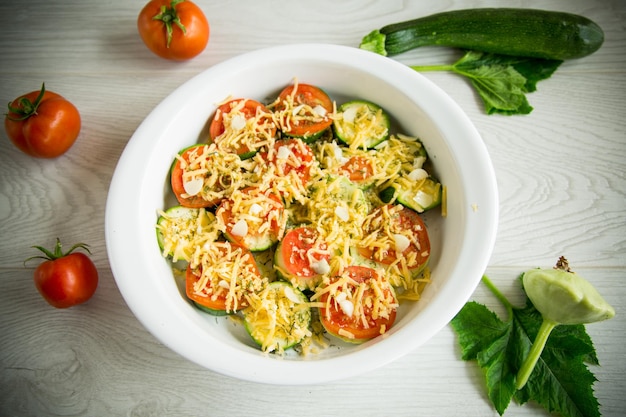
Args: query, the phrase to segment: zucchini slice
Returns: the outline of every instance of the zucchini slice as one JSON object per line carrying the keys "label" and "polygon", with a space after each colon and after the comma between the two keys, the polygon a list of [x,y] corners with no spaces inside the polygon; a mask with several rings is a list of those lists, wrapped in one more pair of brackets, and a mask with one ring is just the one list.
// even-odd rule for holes
{"label": "zucchini slice", "polygon": [[390,125],[390,120],[388,115],[381,107],[373,103],[363,100],[355,100],[344,103],[338,110],[337,118],[333,122],[333,129],[336,136],[340,141],[354,148],[371,149],[389,137]]}
{"label": "zucchini slice", "polygon": [[192,301],[193,305],[200,310],[209,314],[215,316],[221,317],[234,314],[236,312],[232,311],[220,310],[216,309],[212,309],[201,304],[195,301]]}
{"label": "zucchini slice", "polygon": [[429,176],[420,180],[414,180],[403,177],[395,181],[389,186],[381,190],[379,194],[380,199],[386,203],[391,203],[395,201],[419,213],[429,210],[440,205],[442,201],[442,185],[434,178]]}
{"label": "zucchini slice", "polygon": [[311,311],[308,298],[300,291],[287,282],[281,281],[274,281],[268,285],[260,292],[250,296],[250,306],[243,310],[245,328],[255,343],[259,345],[263,351],[280,353],[300,343],[303,339],[311,334],[309,328],[311,320]]}
{"label": "zucchini slice", "polygon": [[180,260],[189,261],[196,247],[203,244],[208,241],[213,241],[217,240],[219,233],[215,226],[215,216],[203,208],[191,208],[180,206],[174,206],[162,213],[158,218],[156,228],[157,241],[163,256],[170,258],[175,262]]}

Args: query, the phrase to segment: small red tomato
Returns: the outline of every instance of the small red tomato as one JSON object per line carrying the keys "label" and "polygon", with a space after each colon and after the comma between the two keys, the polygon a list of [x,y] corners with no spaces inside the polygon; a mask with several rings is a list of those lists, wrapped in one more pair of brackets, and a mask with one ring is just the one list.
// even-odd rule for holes
{"label": "small red tomato", "polygon": [[189,0],[151,0],[144,7],[139,14],[137,22],[138,31],[143,41],[152,52],[163,58],[174,60],[185,60],[193,58],[202,52],[208,43],[210,30],[208,20],[200,8]]}
{"label": "small red tomato", "polygon": [[78,110],[72,103],[56,93],[45,90],[45,84],[43,84],[41,90],[32,92],[17,98],[7,106],[9,110],[5,117],[5,129],[9,138],[18,149],[31,156],[43,158],[55,158],[65,153],[75,143],[81,128],[81,118]]}
{"label": "small red tomato", "polygon": [[46,260],[37,267],[34,273],[35,286],[46,301],[56,308],[66,308],[86,302],[93,296],[98,284],[98,273],[96,267],[89,257],[83,253],[73,253],[74,249],[81,248],[89,251],[88,246],[82,243],[76,244],[68,251],[63,254],[60,240],[58,239],[53,253],[40,246],[32,246],[43,252],[45,256],[35,256],[27,259],[41,258]]}

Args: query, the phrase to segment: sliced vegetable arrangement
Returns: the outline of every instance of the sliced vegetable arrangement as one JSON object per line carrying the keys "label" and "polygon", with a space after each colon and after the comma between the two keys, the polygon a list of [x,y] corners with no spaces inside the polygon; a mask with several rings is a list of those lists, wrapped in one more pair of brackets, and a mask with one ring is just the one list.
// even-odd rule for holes
{"label": "sliced vegetable arrangement", "polygon": [[177,266],[181,260],[186,266],[186,296],[196,307],[215,315],[226,315],[243,320],[246,330],[263,351],[280,353],[295,346],[303,354],[328,344],[323,335],[358,344],[384,334],[393,326],[400,302],[417,300],[429,279],[430,240],[421,213],[442,203],[442,186],[427,170],[428,157],[419,139],[391,131],[390,116],[378,105],[358,98],[338,106],[320,87],[296,82],[281,90],[272,103],[263,104],[249,98],[227,98],[211,117],[208,141],[181,150],[172,163],[169,182],[179,205],[160,211],[155,231],[161,252]]}
{"label": "sliced vegetable arrangement", "polygon": [[403,22],[391,24],[371,32],[362,39],[360,48],[386,56],[393,56],[419,47],[430,46],[441,46],[457,48],[465,51],[465,55],[454,64],[419,66],[410,66],[417,71],[451,71],[468,78],[483,100],[487,114],[527,114],[533,111],[524,94],[536,91],[536,82],[550,77],[564,60],[585,57],[597,51],[604,42],[604,32],[596,23],[585,17],[569,13],[543,10],[510,8],[480,8],[448,11]]}
{"label": "sliced vegetable arrangement", "polygon": [[485,275],[482,281],[503,304],[508,314],[508,319],[504,322],[483,305],[469,301],[450,323],[458,334],[464,360],[475,360],[485,373],[488,395],[498,413],[503,415],[512,398],[520,404],[533,400],[550,412],[566,417],[583,416],[600,416],[598,402],[594,395],[592,385],[597,380],[585,364],[598,365],[598,359],[591,339],[584,329],[585,324],[613,318],[615,311],[588,281],[571,271],[565,258],[561,257],[553,269],[537,268],[526,272],[519,277],[528,300],[524,307],[514,307]]}

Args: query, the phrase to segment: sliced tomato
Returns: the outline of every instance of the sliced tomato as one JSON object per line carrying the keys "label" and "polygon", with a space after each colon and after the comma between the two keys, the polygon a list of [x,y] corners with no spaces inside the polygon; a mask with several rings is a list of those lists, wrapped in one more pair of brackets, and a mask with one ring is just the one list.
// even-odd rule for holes
{"label": "sliced tomato", "polygon": [[224,116],[232,111],[243,102],[243,106],[239,111],[245,120],[255,118],[259,113],[263,116],[259,119],[259,123],[258,135],[254,138],[249,138],[250,143],[240,143],[232,147],[228,146],[225,150],[237,153],[244,159],[255,154],[258,149],[253,145],[258,141],[265,141],[268,135],[272,137],[276,135],[276,128],[273,123],[271,113],[266,106],[259,102],[251,99],[238,98],[229,101],[219,106],[209,126],[209,136],[214,143],[220,144],[220,138],[226,131],[225,119]]}
{"label": "sliced tomato", "polygon": [[317,231],[311,227],[303,226],[291,230],[287,232],[277,246],[275,253],[275,264],[280,275],[299,289],[313,289],[319,282],[323,275],[329,267],[330,253],[327,249],[327,244],[319,239]]}
{"label": "sliced tomato", "polygon": [[309,146],[298,138],[280,140],[275,142],[272,152],[264,152],[262,156],[267,163],[277,167],[277,174],[283,176],[287,176],[291,171],[295,171],[304,186],[306,186],[312,175],[311,171],[315,157],[313,152]]}
{"label": "sliced tomato", "polygon": [[[392,327],[396,317],[397,301],[392,287],[371,268],[356,265],[346,268],[341,276],[337,276],[331,279],[329,287],[346,277],[353,281],[339,287],[337,291],[323,293],[319,301],[325,306],[320,308],[320,320],[327,332],[349,342],[356,343],[361,343],[381,335]],[[343,300],[336,298],[345,293],[355,293],[360,285],[364,284],[360,305],[352,305],[352,314],[348,314],[349,308],[342,305]],[[375,285],[379,288],[381,296],[374,289]],[[377,297],[379,302],[374,302]]]}
{"label": "sliced tomato", "polygon": [[366,237],[372,234],[387,235],[392,243],[398,239],[397,235],[405,235],[402,233],[408,231],[410,236],[408,246],[400,252],[394,247],[387,248],[375,247],[359,247],[359,253],[366,258],[387,266],[396,262],[403,256],[406,260],[414,259],[413,263],[408,263],[407,266],[412,275],[421,272],[427,263],[430,255],[430,242],[426,226],[420,216],[412,210],[399,205],[388,205],[377,208],[372,215],[372,220],[365,223],[364,233]]}
{"label": "sliced tomato", "polygon": [[355,155],[350,158],[340,169],[340,173],[347,176],[352,182],[359,183],[367,182],[374,174],[374,167],[372,162],[370,159],[363,156]]}
{"label": "sliced tomato", "polygon": [[330,116],[334,108],[333,103],[329,96],[321,89],[315,86],[307,84],[299,84],[295,85],[291,85],[283,89],[279,95],[275,109],[276,111],[280,112],[285,110],[292,97],[293,97],[293,108],[302,105],[307,105],[314,109],[321,107],[324,114],[320,116],[319,112],[313,117],[304,120],[288,122],[284,116],[281,125],[284,135],[303,138],[307,142],[316,139],[333,124]]}
{"label": "sliced tomato", "polygon": [[[231,313],[244,308],[249,305],[248,301],[244,293],[237,294],[236,300],[229,300],[229,290],[219,285],[215,285],[215,279],[209,278],[204,288],[199,291],[196,290],[195,286],[202,276],[202,267],[193,268],[191,264],[187,267],[186,274],[186,296],[200,308],[213,314],[220,315]],[[224,263],[231,263],[234,268],[235,264],[232,258],[232,254],[236,251],[241,251],[240,259],[245,260],[246,265],[242,264],[236,264],[239,275],[231,275],[228,279],[235,279],[238,285],[245,288],[253,288],[254,285],[241,285],[243,279],[241,271],[247,268],[252,271],[255,276],[261,279],[261,275],[253,255],[246,249],[241,247],[225,245],[219,248]],[[232,308],[235,304],[237,309]]]}
{"label": "sliced tomato", "polygon": [[[213,207],[232,192],[241,176],[241,172],[239,167],[240,159],[233,155],[210,149],[214,145],[201,144],[186,148],[179,153],[180,157],[175,160],[172,166],[170,177],[171,186],[174,193],[181,206],[191,208]],[[202,187],[197,194],[189,195],[185,187],[184,178],[185,169],[182,168],[181,158],[188,166],[193,157],[195,151],[195,156],[202,156],[202,161],[213,168],[208,170],[202,180]],[[201,149],[208,146],[209,149]]]}
{"label": "sliced tomato", "polygon": [[264,191],[257,187],[247,187],[236,192],[229,198],[222,201],[216,211],[216,215],[224,230],[224,234],[228,240],[252,251],[259,251],[266,250],[279,240],[284,232],[284,205],[279,197],[269,190]]}

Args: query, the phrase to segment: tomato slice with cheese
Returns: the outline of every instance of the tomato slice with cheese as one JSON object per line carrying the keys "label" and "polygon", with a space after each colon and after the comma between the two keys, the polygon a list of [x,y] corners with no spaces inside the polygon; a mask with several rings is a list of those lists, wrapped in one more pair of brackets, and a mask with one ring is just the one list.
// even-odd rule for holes
{"label": "tomato slice with cheese", "polygon": [[286,218],[284,214],[284,205],[279,197],[270,190],[263,190],[259,187],[247,187],[233,193],[231,197],[222,201],[216,211],[216,218],[218,222],[218,227],[224,234],[228,240],[253,251],[262,251],[268,249],[283,236],[286,224]]}
{"label": "tomato slice with cheese", "polygon": [[268,145],[276,137],[277,128],[271,113],[266,106],[256,100],[239,98],[225,102],[219,106],[209,126],[209,135],[211,139],[222,150],[238,154],[243,159],[251,157],[260,149]]}
{"label": "tomato slice with cheese", "polygon": [[349,158],[347,162],[340,167],[339,173],[348,177],[353,182],[359,184],[365,184],[369,182],[374,174],[374,167],[372,159],[360,155],[356,155]]}
{"label": "tomato slice with cheese", "polygon": [[330,273],[330,267],[329,263],[331,255],[327,245],[314,228],[306,226],[302,226],[290,230],[286,232],[283,238],[279,243],[276,249],[274,257],[274,267],[280,276],[287,281],[291,282],[296,288],[303,289],[314,289],[319,283],[324,274]]}
{"label": "tomato slice with cheese", "polygon": [[249,305],[248,297],[252,293],[260,290],[267,284],[262,277],[252,253],[245,248],[226,242],[216,242],[206,246],[197,259],[189,263],[186,273],[186,296],[199,307],[211,313],[218,315],[233,313],[244,308]]}
{"label": "tomato slice with cheese", "polygon": [[321,304],[319,315],[321,323],[327,332],[351,343],[361,343],[383,334],[391,328],[396,318],[398,303],[393,288],[387,280],[373,269],[368,267],[355,265],[345,268],[342,274],[332,278],[328,284],[316,292],[312,299],[318,299]]}
{"label": "tomato slice with cheese", "polygon": [[172,166],[170,176],[172,190],[181,206],[191,208],[211,207],[217,205],[223,198],[227,197],[243,183],[243,173],[241,169],[241,159],[236,155],[218,151],[214,145],[201,144],[188,147],[181,151]]}
{"label": "tomato slice with cheese", "polygon": [[286,201],[290,202],[294,200],[302,201],[308,192],[307,188],[316,172],[317,161],[311,148],[299,138],[278,140],[267,152],[260,152],[257,167],[257,175],[270,187]]}
{"label": "tomato slice with cheese", "polygon": [[386,267],[395,267],[397,272],[408,277],[414,277],[422,272],[428,261],[430,254],[430,242],[426,226],[419,214],[401,205],[384,205],[373,211],[366,219],[363,226],[364,237],[358,244],[358,252],[366,258]]}
{"label": "tomato slice with cheese", "polygon": [[288,136],[301,138],[307,142],[310,142],[320,137],[332,124],[332,120],[331,115],[334,110],[333,102],[327,94],[321,89],[315,86],[307,84],[293,84],[283,89],[279,95],[274,107],[275,112],[279,115],[280,125],[283,134]]}

